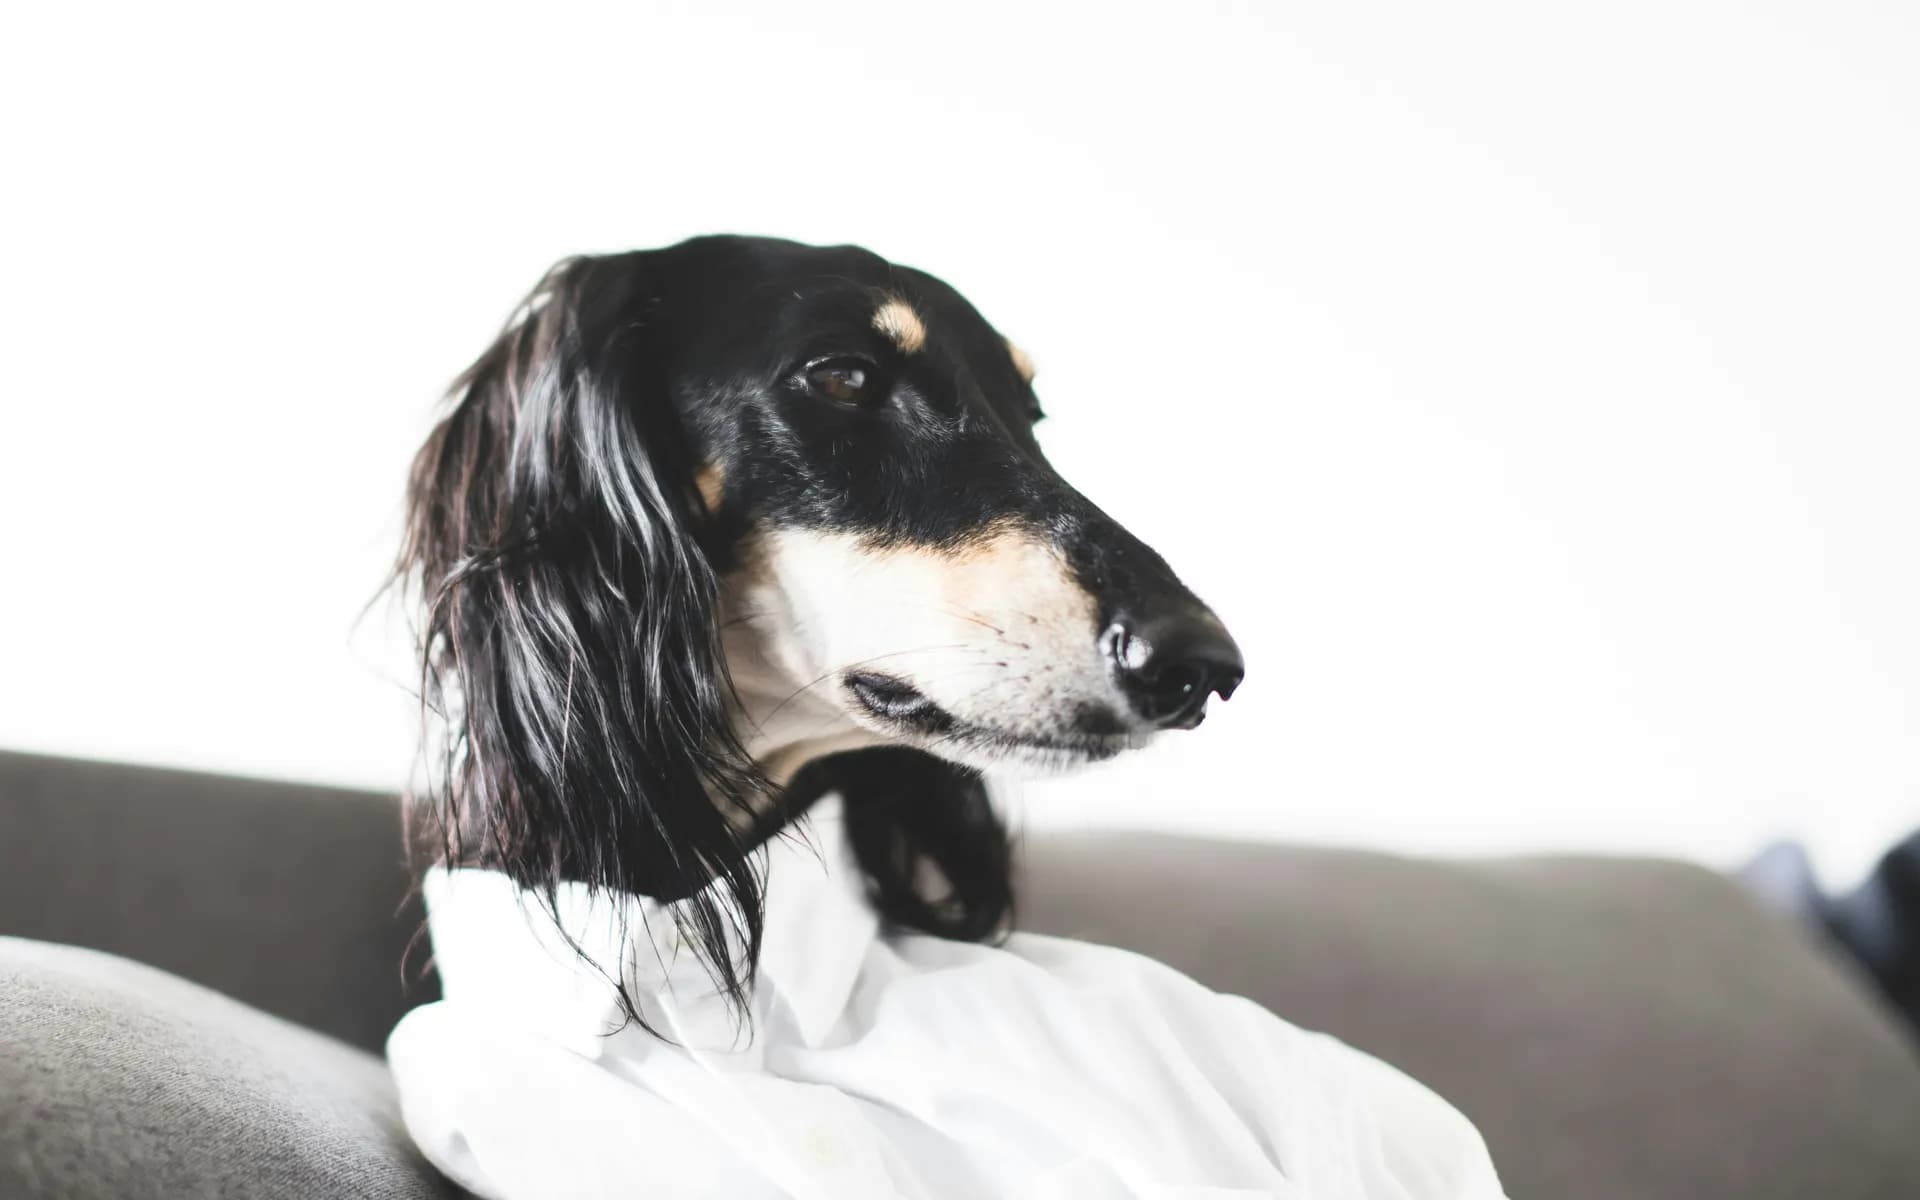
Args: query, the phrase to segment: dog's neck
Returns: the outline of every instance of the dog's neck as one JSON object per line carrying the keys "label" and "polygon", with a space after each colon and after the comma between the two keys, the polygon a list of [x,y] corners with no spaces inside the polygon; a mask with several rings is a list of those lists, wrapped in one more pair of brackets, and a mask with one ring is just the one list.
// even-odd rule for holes
{"label": "dog's neck", "polygon": [[723,651],[734,692],[732,717],[739,740],[760,773],[778,789],[784,789],[807,763],[828,755],[885,744],[887,738],[856,723],[835,700],[835,690],[841,685],[836,673],[820,671],[820,663],[808,661],[801,650],[804,640],[794,626],[794,608],[765,569],[765,552],[751,539],[735,549],[739,564],[723,578],[716,612]]}
{"label": "dog's neck", "polygon": [[854,723],[824,692],[838,683],[832,678],[796,682],[796,676],[778,664],[765,641],[742,625],[733,625],[722,636],[736,697],[733,718],[742,746],[764,777],[783,789],[807,763],[824,756],[883,744],[887,739]]}

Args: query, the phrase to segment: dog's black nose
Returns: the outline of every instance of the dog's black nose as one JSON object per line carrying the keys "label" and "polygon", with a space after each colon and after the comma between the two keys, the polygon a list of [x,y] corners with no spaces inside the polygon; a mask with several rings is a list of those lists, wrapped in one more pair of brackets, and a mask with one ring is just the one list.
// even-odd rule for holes
{"label": "dog's black nose", "polygon": [[1113,663],[1118,680],[1136,714],[1160,728],[1193,728],[1203,720],[1210,695],[1229,699],[1245,673],[1240,650],[1216,617],[1202,608],[1135,621],[1123,618],[1114,622],[1103,635],[1103,647]]}

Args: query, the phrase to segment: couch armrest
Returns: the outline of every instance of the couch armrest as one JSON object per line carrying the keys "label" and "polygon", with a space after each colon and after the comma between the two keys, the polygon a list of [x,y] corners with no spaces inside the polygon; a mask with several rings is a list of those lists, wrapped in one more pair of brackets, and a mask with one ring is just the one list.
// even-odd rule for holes
{"label": "couch armrest", "polygon": [[95,951],[0,936],[0,1196],[27,1200],[173,1200],[179,1197],[229,1197],[270,1200],[345,1196],[415,1200],[459,1194],[424,1163],[407,1138],[384,1064],[375,1057],[163,972]]}

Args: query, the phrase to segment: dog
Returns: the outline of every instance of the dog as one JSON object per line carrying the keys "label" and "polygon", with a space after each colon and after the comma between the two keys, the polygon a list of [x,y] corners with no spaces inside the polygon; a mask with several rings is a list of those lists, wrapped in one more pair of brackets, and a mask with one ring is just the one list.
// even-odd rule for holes
{"label": "dog", "polygon": [[656,250],[568,259],[553,267],[455,389],[412,469],[399,579],[419,592],[422,695],[438,726],[418,810],[445,865],[494,869],[549,903],[562,882],[672,900],[684,934],[722,993],[743,1003],[757,962],[765,899],[751,852],[824,793],[839,793],[870,901],[887,923],[952,939],[989,940],[1012,921],[1011,843],[982,782],[986,770],[1054,771],[1113,757],[1165,731],[1192,729],[1243,680],[1243,657],[1225,627],[1158,555],[1075,490],[1049,464],[1034,433],[1042,415],[1029,359],[945,282],[855,247],[715,235]]}

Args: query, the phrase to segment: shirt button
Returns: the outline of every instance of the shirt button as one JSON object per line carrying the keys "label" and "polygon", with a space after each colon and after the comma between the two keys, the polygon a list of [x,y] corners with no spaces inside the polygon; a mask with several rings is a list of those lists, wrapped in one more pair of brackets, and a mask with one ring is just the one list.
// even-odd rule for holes
{"label": "shirt button", "polygon": [[818,1167],[830,1170],[843,1168],[849,1164],[849,1154],[843,1141],[829,1128],[817,1126],[808,1130],[804,1139],[806,1151]]}

